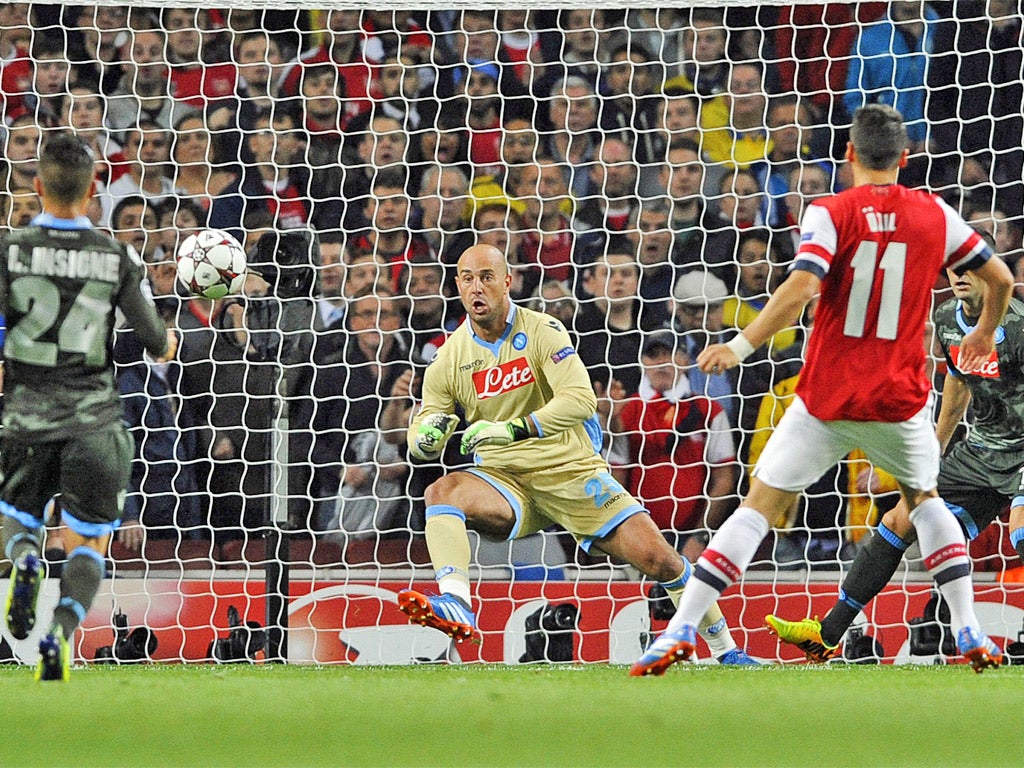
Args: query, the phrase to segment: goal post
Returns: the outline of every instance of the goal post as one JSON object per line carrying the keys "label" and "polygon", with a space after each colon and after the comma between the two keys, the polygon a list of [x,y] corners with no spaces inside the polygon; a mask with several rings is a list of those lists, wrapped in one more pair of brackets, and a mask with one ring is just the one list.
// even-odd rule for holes
{"label": "goal post", "polygon": [[[24,227],[39,209],[31,184],[37,150],[51,132],[69,128],[87,140],[98,159],[93,222],[142,253],[157,306],[181,334],[181,356],[169,366],[149,365],[139,394],[154,400],[132,427],[138,451],[124,526],[111,547],[111,574],[76,640],[78,658],[87,661],[116,640],[114,616],[154,631],[157,659],[192,663],[206,658],[353,664],[533,660],[540,626],[564,603],[577,609],[571,652],[574,660],[628,662],[658,624],[639,573],[601,555],[586,556],[558,529],[501,544],[471,536],[482,645],[455,648],[403,620],[393,598],[402,587],[431,588],[434,576],[424,539],[424,491],[441,474],[467,466],[453,449],[432,465],[409,462],[403,434],[417,402],[423,370],[463,317],[451,273],[461,251],[475,242],[493,243],[509,254],[514,299],[564,322],[596,385],[613,474],[639,497],[674,544],[693,559],[745,490],[750,467],[792,396],[812,318],[779,334],[732,377],[700,377],[689,364],[704,344],[745,326],[783,278],[796,249],[804,206],[851,183],[844,159],[851,110],[874,100],[896,105],[906,116],[912,154],[900,181],[938,194],[994,238],[1000,257],[1022,270],[1024,91],[1020,12],[1015,3],[899,4],[686,2],[669,9],[653,3],[477,6],[428,0],[407,11],[383,10],[364,2],[227,3],[222,8],[178,0],[171,2],[0,5],[0,93],[4,124],[0,227]],[[759,551],[745,584],[726,592],[722,604],[738,643],[764,659],[778,656],[762,628],[763,615],[824,613],[859,546],[895,496],[891,480],[854,452],[811,488]],[[204,226],[226,229],[245,243],[254,275],[241,296],[214,303],[186,296],[176,284],[174,254],[185,236]],[[990,634],[1015,640],[1024,616],[1020,566],[1003,518],[971,542],[981,618]],[[894,584],[857,624],[883,642],[885,659],[910,658],[910,621],[925,616],[930,588],[913,551]],[[704,410],[666,425],[608,421],[613,396],[699,402]],[[644,367],[643,351],[660,331],[690,360],[669,392],[657,391]],[[928,339],[930,371],[939,390],[946,364],[934,339]],[[35,651],[0,630],[19,659]],[[46,557],[60,564],[59,527]],[[935,307],[952,296],[939,281]]]}

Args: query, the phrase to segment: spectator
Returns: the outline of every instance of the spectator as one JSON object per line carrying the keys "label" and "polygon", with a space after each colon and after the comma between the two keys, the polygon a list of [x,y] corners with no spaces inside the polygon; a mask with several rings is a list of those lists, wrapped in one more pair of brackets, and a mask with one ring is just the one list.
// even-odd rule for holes
{"label": "spectator", "polygon": [[466,123],[469,136],[469,160],[473,168],[473,176],[493,176],[501,167],[501,119],[504,107],[502,98],[498,89],[499,70],[497,65],[487,62],[479,62],[471,65],[464,79],[459,81],[460,94],[465,96],[468,107]]}
{"label": "spectator", "polygon": [[599,125],[605,139],[612,137],[620,139],[643,156],[652,156],[655,148],[646,145],[654,140],[660,99],[657,95],[657,85],[663,81],[660,66],[648,51],[634,40],[617,47],[611,54],[611,60],[605,71],[601,93],[602,98]]}
{"label": "spectator", "polygon": [[204,109],[221,100],[231,98],[236,90],[238,73],[235,65],[224,60],[213,47],[207,44],[206,35],[211,26],[209,9],[201,8],[167,7],[161,12],[161,24],[167,35],[167,55],[170,65],[171,96],[195,109]]}
{"label": "spectator", "polygon": [[122,75],[117,87],[107,100],[106,124],[113,131],[123,130],[148,120],[154,122],[164,129],[170,129],[183,115],[194,111],[183,102],[177,102],[171,96],[169,89],[169,70],[165,54],[166,36],[153,19],[133,13],[131,33],[123,46],[122,59]]}
{"label": "spectator", "polygon": [[468,108],[463,101],[454,98],[448,108],[438,113],[435,119],[435,124],[428,125],[422,130],[413,134],[408,149],[409,163],[413,178],[418,178],[422,168],[435,164],[446,166],[458,166],[468,177],[472,177],[472,168],[468,158],[469,134],[465,124],[465,116]]}
{"label": "spectator", "polygon": [[103,126],[104,102],[103,97],[90,86],[76,85],[71,87],[62,102],[58,126],[72,129],[79,138],[86,142],[96,158],[96,177],[99,184],[105,186],[115,178],[114,170],[118,168],[123,158],[121,147]]}
{"label": "spectator", "polygon": [[702,150],[710,162],[745,169],[753,164],[765,162],[768,154],[768,132],[765,124],[768,99],[764,83],[764,69],[761,63],[752,61],[731,64],[727,90],[704,103],[701,113],[701,127],[703,131]]}
{"label": "spectator", "polygon": [[[725,328],[723,317],[723,305],[729,294],[726,284],[710,272],[697,269],[686,273],[679,277],[674,287],[671,304],[672,308],[671,329],[680,336],[682,347],[690,360],[695,360],[700,353],[711,344],[723,343],[732,338],[734,332]],[[737,377],[735,372],[704,373],[695,365],[687,369],[691,390],[696,393],[715,400],[725,409],[731,424],[738,425],[739,399],[737,395]]]}
{"label": "spectator", "polygon": [[632,253],[609,253],[584,269],[582,287],[586,295],[575,318],[574,330],[580,339],[577,351],[590,373],[592,382],[599,383],[607,393],[613,379],[620,381],[628,394],[636,393],[641,377],[639,364],[641,341],[641,306],[637,294],[639,272]]}
{"label": "spectator", "polygon": [[799,246],[799,226],[807,206],[816,200],[834,193],[835,189],[835,181],[832,164],[827,161],[807,162],[791,167],[787,183],[789,190],[783,199],[787,215],[782,225],[792,233],[792,251]]}
{"label": "spectator", "polygon": [[8,191],[19,188],[33,188],[38,168],[38,157],[41,147],[41,130],[33,115],[25,114],[12,120],[7,127],[3,157],[6,161],[4,168],[5,183],[2,188]]}
{"label": "spectator", "polygon": [[118,368],[117,384],[124,410],[124,422],[134,437],[135,447],[122,524],[116,538],[130,550],[139,551],[146,539],[177,539],[196,536],[204,515],[195,470],[197,457],[194,433],[181,429],[175,404],[176,363],[158,363],[143,354],[143,349],[132,334],[119,333],[114,346],[114,358]]}
{"label": "spectator", "polygon": [[154,263],[163,259],[164,255],[160,245],[160,238],[158,234],[159,222],[156,210],[146,199],[140,196],[129,196],[122,199],[114,208],[111,215],[110,230],[115,240],[132,246],[145,263]]}
{"label": "spectator", "polygon": [[171,196],[159,202],[149,201],[157,211],[159,242],[166,260],[174,259],[181,243],[189,236],[205,226],[206,212],[194,201]]}
{"label": "spectator", "polygon": [[676,280],[676,271],[672,261],[672,233],[669,225],[670,205],[664,197],[644,199],[639,208],[634,212],[633,223],[636,233],[634,244],[640,269],[639,295],[652,315],[654,325],[661,325],[668,321],[668,301]]}
{"label": "spectator", "polygon": [[629,40],[635,42],[652,54],[653,58],[662,64],[666,70],[663,79],[671,79],[680,74],[683,54],[683,28],[687,25],[682,10],[665,8],[641,8],[633,7],[626,10],[625,19]]}
{"label": "spectator", "polygon": [[[315,436],[312,455],[315,476],[312,495],[319,509],[317,531],[337,530],[338,494],[371,502],[375,491],[384,494],[381,498],[396,499],[395,508],[387,507],[388,514],[377,521],[382,527],[408,523],[402,516],[399,488],[392,485],[378,486],[378,480],[397,480],[405,474],[405,463],[399,464],[394,454],[384,456],[384,467],[374,462],[378,450],[384,450],[380,427],[381,411],[398,377],[409,368],[409,351],[407,339],[400,331],[404,318],[401,301],[389,291],[375,292],[371,287],[352,297],[345,321],[346,333],[342,341],[334,336],[327,344],[317,343],[313,355],[316,371],[313,388],[315,408],[310,422]],[[340,526],[345,530],[365,533],[373,524],[365,518],[366,509],[347,510],[342,502]],[[359,437],[368,434],[374,439]]]}
{"label": "spectator", "polygon": [[719,181],[717,208],[719,226],[732,230],[743,230],[764,225],[762,216],[763,195],[755,173],[750,170],[729,170],[724,173]]}
{"label": "spectator", "polygon": [[318,272],[317,316],[318,320],[314,330],[322,330],[341,322],[345,314],[346,302],[343,290],[345,285],[346,267],[345,236],[341,231],[323,232],[319,237],[321,263]]}
{"label": "spectator", "polygon": [[418,234],[425,239],[433,252],[437,254],[444,264],[453,265],[464,250],[476,241],[466,214],[469,204],[469,181],[459,168],[434,165],[428,166],[422,177],[416,206],[420,215]]}
{"label": "spectator", "polygon": [[589,183],[589,167],[596,160],[599,134],[597,130],[598,98],[594,89],[587,81],[577,76],[570,76],[554,83],[548,95],[551,129],[547,134],[544,154],[563,164],[570,190],[574,196],[581,198],[586,196]]}
{"label": "spectator", "polygon": [[568,329],[573,328],[578,307],[576,299],[570,287],[563,282],[548,279],[544,281],[539,287],[530,304],[530,308],[549,315],[557,319]]}
{"label": "spectator", "polygon": [[105,188],[99,196],[103,211],[99,226],[109,227],[111,211],[118,202],[128,196],[139,195],[154,203],[159,203],[175,195],[176,191],[173,180],[167,175],[171,142],[170,133],[152,121],[144,121],[137,126],[128,129],[125,133],[122,155],[124,172]]}
{"label": "spectator", "polygon": [[792,95],[774,96],[769,103],[767,118],[768,133],[770,142],[766,163],[755,167],[760,185],[766,194],[764,220],[772,228],[781,228],[795,225],[799,220],[792,220],[785,202],[785,196],[790,191],[789,179],[792,169],[812,157],[809,142],[813,117],[809,106]]}
{"label": "spectator", "polygon": [[[740,234],[737,246],[737,257],[739,265],[739,276],[736,293],[725,301],[723,318],[726,326],[741,331],[747,327],[764,307],[775,284],[775,272],[783,260],[769,230],[756,227]],[[797,342],[797,332],[795,328],[787,328],[772,336],[768,343],[770,351],[777,353]]]}
{"label": "spectator", "polygon": [[75,78],[68,61],[66,31],[61,30],[34,34],[29,59],[31,66],[30,90],[21,98],[19,103],[10,105],[7,116],[8,121],[24,113],[30,114],[41,127],[56,127],[59,123],[64,99],[70,86],[75,84]]}
{"label": "spectator", "polygon": [[306,135],[307,159],[315,172],[329,168],[346,159],[345,135],[349,118],[344,111],[344,83],[336,68],[328,63],[321,63],[303,67],[298,102],[300,108],[302,128]]}
{"label": "spectator", "polygon": [[477,204],[495,202],[522,210],[513,191],[519,182],[519,175],[526,166],[537,161],[538,155],[539,138],[536,130],[531,122],[523,118],[514,117],[505,120],[502,127],[501,146],[501,165],[492,175],[475,175],[472,181],[472,192]]}
{"label": "spectator", "polygon": [[209,478],[210,503],[209,518],[215,542],[222,545],[226,540],[254,538],[269,519],[271,471],[275,402],[279,377],[277,361],[266,361],[252,343],[252,318],[260,302],[265,301],[266,283],[254,273],[247,277],[242,297],[226,300],[221,311],[215,315],[213,341],[210,356],[213,366],[213,377],[208,386],[214,399],[210,417],[212,467]]}
{"label": "spectator", "polygon": [[95,84],[102,95],[110,94],[116,87],[121,75],[121,49],[128,36],[127,31],[130,9],[128,5],[83,5],[77,9],[67,8],[74,20],[69,19],[69,25],[74,27],[78,43],[71,46],[71,58],[82,79]]}
{"label": "spectator", "polygon": [[310,217],[311,203],[308,197],[308,176],[305,168],[299,165],[302,146],[293,115],[279,110],[260,113],[254,119],[251,132],[246,134],[245,145],[252,162],[246,169],[241,186],[241,194],[245,201],[246,215],[255,210],[265,210],[270,214],[273,227],[278,230],[305,228]]}
{"label": "spectator", "polygon": [[497,19],[497,26],[500,36],[499,55],[502,61],[507,61],[517,79],[528,91],[532,90],[535,75],[538,70],[537,65],[542,62],[540,38],[533,25],[535,12],[529,9],[507,8],[498,10]]}
{"label": "spectator", "polygon": [[420,66],[411,54],[394,52],[385,56],[381,63],[373,68],[375,75],[370,89],[375,111],[398,120],[410,133],[424,128],[435,120],[438,107],[437,103],[425,94],[421,83]]}
{"label": "spectator", "polygon": [[1024,88],[1020,79],[1022,26],[1019,3],[1015,0],[988,0],[984,2],[955,4],[950,18],[937,22],[927,75],[928,91],[927,113],[936,163],[953,163],[962,156],[976,159],[1000,192],[999,206],[1006,210],[1019,211],[1024,205],[1024,192],[1021,185],[1023,163],[1022,138],[1024,127],[1020,106],[1024,98]]}
{"label": "spectator", "polygon": [[174,185],[179,192],[187,195],[202,206],[207,213],[207,226],[228,231],[240,240],[245,240],[241,225],[244,212],[244,202],[239,190],[241,182],[241,174],[230,165],[221,161],[203,114],[189,114],[179,119],[175,124],[173,133],[174,141],[171,155],[175,170]]}
{"label": "spectator", "polygon": [[923,151],[928,137],[925,109],[927,89],[927,64],[934,45],[938,16],[930,6],[920,0],[901,0],[890,3],[887,15],[873,24],[862,27],[852,50],[843,101],[848,115],[864,104],[881,103],[895,107],[905,117],[912,153]]}
{"label": "spectator", "polygon": [[638,170],[633,158],[632,144],[613,136],[606,136],[600,143],[597,153],[597,161],[590,168],[590,183],[587,195],[582,201],[573,222],[582,230],[602,230],[607,233],[624,232],[631,218],[635,218],[639,202],[637,195]]}
{"label": "spectator", "polygon": [[371,73],[369,65],[377,60],[365,53],[359,10],[332,9],[326,13],[327,27],[318,46],[301,54],[299,59],[286,74],[282,87],[283,96],[301,95],[300,81],[305,79],[304,69],[320,64],[331,64],[336,70],[339,89],[336,93],[343,104],[344,111],[337,120],[344,128],[353,117],[369,110],[371,106],[369,95]]}
{"label": "spectator", "polygon": [[444,287],[445,270],[442,265],[433,260],[421,258],[408,262],[403,266],[399,279],[400,294],[409,299],[408,327],[411,332],[411,361],[417,364],[429,364],[449,333],[454,330],[462,319],[462,313],[454,310],[448,293]]}
{"label": "spectator", "polygon": [[394,289],[397,285],[398,275],[404,263],[418,257],[428,256],[436,260],[436,255],[426,240],[420,234],[411,232],[409,219],[410,202],[405,190],[406,180],[404,172],[396,167],[378,171],[373,183],[372,194],[367,198],[365,216],[371,226],[353,240],[353,248],[381,257],[392,266],[390,286]]}
{"label": "spectator", "polygon": [[886,10],[886,3],[866,2],[854,4],[832,3],[798,4],[780,7],[774,34],[775,59],[779,80],[779,92],[810,98],[819,113],[824,114],[827,124],[841,125],[848,121],[849,116],[841,117],[842,107],[840,97],[845,87],[850,53],[860,25],[875,21]]}
{"label": "spectator", "polygon": [[[396,172],[403,175],[403,184],[407,183],[404,172],[407,144],[407,136],[399,122],[383,115],[372,115],[367,124],[346,138],[347,144],[355,146],[355,154],[342,165],[326,162],[321,166],[314,164],[311,186],[313,200],[312,225],[319,230],[343,229],[354,233],[371,225],[365,214],[370,202],[371,187],[377,174],[386,173],[394,180]],[[312,134],[307,137],[308,147],[317,140]]]}
{"label": "spectator", "polygon": [[541,279],[551,278],[557,280],[574,282],[573,257],[575,243],[575,235],[570,219],[563,213],[563,204],[569,200],[569,191],[566,185],[566,175],[561,164],[549,159],[541,159],[536,164],[524,167],[515,192],[524,205],[522,223],[525,231],[523,247],[524,261],[539,268]]}
{"label": "spectator", "polygon": [[648,140],[642,142],[636,147],[635,159],[640,165],[640,193],[645,196],[654,196],[664,193],[664,188],[659,181],[659,170],[666,160],[669,147],[677,140],[686,139],[699,147],[702,139],[699,123],[700,99],[693,94],[674,88],[657,100],[655,130]]}
{"label": "spectator", "polygon": [[[272,108],[278,104],[280,99],[280,90],[286,70],[286,65],[277,39],[263,30],[255,30],[238,34],[234,39],[233,54],[238,74],[236,93],[241,110],[255,113]],[[239,116],[238,125],[243,128],[248,121]]]}
{"label": "spectator", "polygon": [[562,33],[547,32],[548,42],[546,46],[542,40],[542,50],[546,50],[543,66],[534,81],[534,94],[541,97],[554,93],[553,86],[569,77],[577,78],[592,92],[596,92],[600,77],[600,67],[603,63],[599,46],[598,30],[604,26],[604,11],[600,9],[561,9],[558,14],[557,27]]}
{"label": "spectator", "polygon": [[965,220],[979,231],[992,237],[994,244],[993,250],[1009,266],[1016,265],[1022,257],[1022,236],[1019,219],[1010,219],[1004,211],[999,209],[978,209],[966,211]]}
{"label": "spectator", "polygon": [[661,183],[672,203],[670,225],[674,234],[673,263],[684,270],[699,267],[709,269],[727,284],[732,284],[734,279],[734,238],[732,233],[721,230],[717,225],[715,215],[706,204],[703,189],[705,166],[701,159],[698,145],[681,138],[668,151],[668,162],[662,165],[660,173]]}
{"label": "spectator", "polygon": [[229,97],[218,98],[208,109],[208,122],[212,131],[218,132],[225,156],[243,158],[242,149],[247,132],[252,130],[257,116],[265,111],[291,111],[280,98],[280,85],[286,67],[277,40],[264,30],[246,32],[236,35],[232,47],[232,57],[238,73],[233,94]]}
{"label": "spectator", "polygon": [[730,73],[726,53],[728,39],[722,8],[695,8],[690,12],[689,23],[683,30],[683,44],[684,58],[679,75],[666,81],[665,89],[679,88],[704,98],[716,96],[726,90]]}
{"label": "spectator", "polygon": [[378,292],[390,291],[391,282],[390,275],[393,269],[383,257],[364,251],[356,250],[347,255],[345,261],[345,275],[342,291],[344,300],[347,302],[357,295],[367,290]]}
{"label": "spectator", "polygon": [[528,261],[525,250],[525,234],[523,229],[522,218],[517,211],[508,204],[497,202],[487,202],[481,205],[476,206],[471,226],[476,235],[476,243],[491,245],[506,253],[512,279],[510,294],[514,298],[525,298],[532,295],[540,281],[541,270]]}
{"label": "spectator", "polygon": [[8,231],[21,228],[29,225],[34,217],[42,212],[41,202],[34,189],[25,187],[11,189],[7,192],[0,192],[0,231]]}
{"label": "spectator", "polygon": [[503,104],[506,114],[516,114],[522,116],[532,113],[532,104],[523,99],[527,90],[517,76],[515,68],[501,49],[499,32],[496,27],[494,10],[468,9],[460,12],[456,18],[449,36],[451,50],[446,52],[442,50],[438,75],[437,93],[443,100],[466,88],[465,82],[473,69],[479,66],[486,66],[492,70],[496,90],[503,98]]}
{"label": "spectator", "polygon": [[660,331],[646,336],[641,352],[642,377],[638,393],[623,402],[620,408],[614,408],[610,426],[613,433],[625,434],[628,440],[628,464],[614,469],[613,474],[649,510],[656,525],[687,559],[695,560],[704,549],[705,541],[700,529],[707,527],[715,529],[727,518],[734,505],[737,479],[734,442],[728,418],[719,403],[692,392],[686,373],[692,362],[672,332]]}

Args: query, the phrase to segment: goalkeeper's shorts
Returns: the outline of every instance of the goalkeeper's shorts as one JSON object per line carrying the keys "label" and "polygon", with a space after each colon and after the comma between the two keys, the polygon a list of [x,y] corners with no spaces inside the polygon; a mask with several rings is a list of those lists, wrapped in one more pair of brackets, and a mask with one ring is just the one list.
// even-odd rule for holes
{"label": "goalkeeper's shorts", "polygon": [[595,541],[608,535],[625,520],[633,515],[646,512],[642,505],[612,476],[608,464],[596,454],[593,459],[547,469],[532,470],[527,472],[509,472],[488,467],[477,467],[465,470],[481,478],[501,493],[511,506],[517,520],[509,539],[520,538],[557,524],[573,535],[583,550],[588,552]]}

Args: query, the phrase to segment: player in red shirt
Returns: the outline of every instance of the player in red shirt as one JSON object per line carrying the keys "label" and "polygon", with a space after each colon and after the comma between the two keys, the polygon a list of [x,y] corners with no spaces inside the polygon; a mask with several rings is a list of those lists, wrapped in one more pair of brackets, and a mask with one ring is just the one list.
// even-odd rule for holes
{"label": "player in red shirt", "polygon": [[697,357],[701,371],[716,373],[736,366],[774,333],[792,323],[815,294],[822,294],[796,397],[767,444],[752,473],[750,491],[738,510],[722,525],[699,560],[692,579],[669,626],[631,668],[631,675],[662,674],[672,663],[689,658],[696,646],[694,626],[712,602],[744,572],[768,531],[802,490],[854,448],[862,448],[873,462],[895,475],[917,533],[925,565],[949,605],[959,650],[977,672],[1002,663],[1002,652],[981,630],[975,612],[966,543],[960,525],[935,491],[940,451],[928,407],[929,391],[922,340],[935,277],[946,266],[961,274],[969,269],[987,285],[985,309],[974,330],[964,337],[960,356],[968,372],[983,364],[995,348],[994,334],[1005,312],[1013,286],[1012,274],[975,232],[939,198],[896,185],[899,170],[906,162],[908,141],[902,116],[892,107],[875,104],[856,111],[846,155],[853,171],[854,187],[838,195],[813,202],[803,216],[800,245],[791,274],[751,325],[729,343],[709,346]]}

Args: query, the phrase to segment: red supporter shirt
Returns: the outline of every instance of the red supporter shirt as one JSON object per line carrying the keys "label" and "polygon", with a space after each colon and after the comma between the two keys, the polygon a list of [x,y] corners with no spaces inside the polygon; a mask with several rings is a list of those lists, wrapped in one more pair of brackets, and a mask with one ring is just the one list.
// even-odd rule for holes
{"label": "red supporter shirt", "polygon": [[794,268],[810,271],[822,278],[821,295],[797,391],[812,415],[823,420],[899,422],[911,418],[927,404],[930,390],[924,344],[925,322],[931,308],[931,289],[944,266],[961,271],[982,266],[992,251],[952,208],[935,196],[898,185],[862,185],[808,205],[801,226],[801,241]]}
{"label": "red supporter shirt", "polygon": [[[735,458],[728,420],[723,410],[716,402],[700,396],[686,398],[673,402],[657,393],[652,400],[636,395],[626,402],[620,417],[622,429],[629,435],[630,461],[634,465],[630,473],[629,491],[643,503],[660,529],[683,531],[701,527],[705,507],[710,465],[729,463]],[[679,434],[674,427],[681,422],[686,425]]]}
{"label": "red supporter shirt", "polygon": [[208,102],[221,100],[234,95],[237,81],[237,70],[233,64],[212,64],[195,66],[191,65],[172,67],[171,72],[171,93],[175,99],[200,108],[205,106]]}
{"label": "red supporter shirt", "polygon": [[537,231],[527,231],[524,236],[523,247],[524,257],[527,262],[540,265],[543,269],[543,278],[567,281],[572,277],[572,258],[575,240],[573,229],[568,219],[563,217],[558,231],[549,234],[548,238],[544,241]]}

